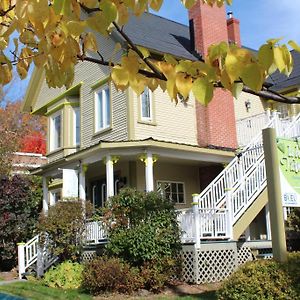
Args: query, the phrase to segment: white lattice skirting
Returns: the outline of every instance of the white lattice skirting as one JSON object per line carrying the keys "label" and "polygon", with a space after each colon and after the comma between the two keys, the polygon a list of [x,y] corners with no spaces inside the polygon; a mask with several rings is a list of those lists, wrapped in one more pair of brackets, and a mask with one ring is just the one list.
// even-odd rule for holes
{"label": "white lattice skirting", "polygon": [[220,243],[202,244],[200,249],[195,249],[194,246],[183,246],[182,255],[183,262],[182,275],[182,279],[187,282],[197,284],[219,282],[225,279],[237,269],[240,265],[245,263],[245,262],[253,260],[253,256],[250,247],[244,246],[239,247],[236,242],[227,242],[225,243]]}

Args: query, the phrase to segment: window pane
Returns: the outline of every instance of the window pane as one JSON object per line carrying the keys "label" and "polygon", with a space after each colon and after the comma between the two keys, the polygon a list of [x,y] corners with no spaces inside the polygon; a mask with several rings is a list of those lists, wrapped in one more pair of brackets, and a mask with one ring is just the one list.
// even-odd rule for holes
{"label": "window pane", "polygon": [[174,202],[174,203],[181,204],[185,203],[184,194],[184,185],[183,183],[173,182],[157,182],[157,191],[159,192],[167,199]]}
{"label": "window pane", "polygon": [[106,88],[105,91],[106,108],[106,127],[109,127],[111,123],[111,122],[110,118],[111,119],[110,102],[110,93],[109,88]]}
{"label": "window pane", "polygon": [[183,184],[182,183],[178,183],[178,191],[179,193],[183,193]]}
{"label": "window pane", "polygon": [[97,127],[98,130],[104,127],[103,118],[103,98],[102,91],[99,91],[97,95],[98,96],[97,107],[98,122]]}
{"label": "window pane", "polygon": [[54,130],[53,135],[54,139],[53,140],[53,145],[54,149],[60,148],[61,146],[61,115],[57,115],[53,120]]}
{"label": "window pane", "polygon": [[151,118],[151,105],[150,100],[151,102],[150,96],[150,92],[148,88],[147,87],[141,96],[141,104],[142,118]]}
{"label": "window pane", "polygon": [[76,109],[75,112],[75,141],[76,145],[79,145],[80,143],[80,109]]}
{"label": "window pane", "polygon": [[178,203],[184,203],[184,198],[183,194],[178,194]]}

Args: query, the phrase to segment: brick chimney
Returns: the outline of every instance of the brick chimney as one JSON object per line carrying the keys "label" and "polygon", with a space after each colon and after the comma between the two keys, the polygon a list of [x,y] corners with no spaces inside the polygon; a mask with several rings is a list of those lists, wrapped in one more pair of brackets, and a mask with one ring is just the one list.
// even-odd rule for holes
{"label": "brick chimney", "polygon": [[228,34],[228,38],[230,43],[234,43],[238,46],[241,47],[240,27],[240,21],[237,19],[233,17],[233,13],[232,12],[228,12],[227,27]]}
{"label": "brick chimney", "polygon": [[[207,107],[205,107],[198,103],[196,103],[196,112],[198,136],[198,144],[203,147],[212,146],[230,148],[237,148],[236,127],[233,98],[230,93],[220,89],[216,89],[214,93],[213,99]],[[217,6],[211,7],[199,1],[189,10],[189,18],[191,37],[191,44],[198,53],[203,56],[207,54],[209,45],[223,41],[228,42],[228,37],[226,16],[225,7],[218,8]]]}

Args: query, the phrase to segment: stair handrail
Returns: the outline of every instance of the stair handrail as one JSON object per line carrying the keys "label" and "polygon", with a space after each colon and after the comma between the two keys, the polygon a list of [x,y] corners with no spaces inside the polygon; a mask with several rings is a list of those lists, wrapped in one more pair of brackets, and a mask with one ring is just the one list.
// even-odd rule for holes
{"label": "stair handrail", "polygon": [[[239,155],[236,156],[205,189],[197,196],[199,208],[213,208],[220,207],[225,199],[226,194],[225,190],[228,188],[234,188],[239,182],[240,177],[238,173],[242,170],[241,165],[243,162],[244,156],[251,151],[255,151],[259,152],[255,159],[259,158],[263,150],[261,149],[262,141],[262,134],[261,132],[255,136],[248,145],[243,148]],[[219,189],[219,199],[214,203],[210,203],[211,205],[207,206],[211,201],[204,199],[209,193],[213,194],[212,188],[217,184],[221,182],[223,180],[222,188]],[[275,122],[273,118],[266,124],[265,128],[270,127],[275,127]],[[245,170],[242,172],[248,173],[251,168],[252,164],[248,163],[251,165]],[[209,198],[214,198],[212,194]],[[254,160],[254,157],[251,158]],[[206,203],[202,203],[206,201]]]}

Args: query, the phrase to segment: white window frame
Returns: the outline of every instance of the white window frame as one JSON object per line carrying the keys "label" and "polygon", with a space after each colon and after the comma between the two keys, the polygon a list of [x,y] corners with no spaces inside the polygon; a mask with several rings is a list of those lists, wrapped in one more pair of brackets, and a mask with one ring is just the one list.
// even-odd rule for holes
{"label": "white window frame", "polygon": [[[143,93],[140,96],[140,119],[143,121],[149,122],[153,122],[153,95],[151,90],[147,87],[146,87]],[[148,91],[149,95],[149,110],[150,116],[148,117],[143,116],[143,95],[145,92],[146,91]]]}
{"label": "white window frame", "polygon": [[[107,129],[111,128],[112,120],[112,113],[111,96],[111,92],[110,85],[106,84],[95,91],[95,97],[94,103],[95,103],[94,107],[95,121],[95,133],[97,133]],[[98,115],[99,109],[99,104],[98,95],[101,91],[103,97],[105,97],[105,101],[102,101],[102,111],[103,123],[103,127],[100,127],[99,124],[100,116]],[[108,124],[107,115],[107,106],[109,106],[109,111],[110,115],[109,119],[109,123]],[[107,100],[105,91],[108,90],[109,92],[109,98],[107,102]]]}
{"label": "white window frame", "polygon": [[178,202],[178,186],[176,187],[177,191],[176,192],[177,196],[177,200],[172,202],[174,202],[174,204],[181,205],[186,204],[185,189],[185,183],[180,181],[164,180],[157,180],[156,183],[157,191],[160,183],[174,184],[179,185],[177,184],[182,184],[183,190],[182,195],[183,193],[183,202]]}
{"label": "white window frame", "polygon": [[[76,146],[80,146],[81,140],[81,114],[80,107],[75,107],[74,110],[74,120],[73,124],[74,136],[73,135],[74,143],[72,143]],[[79,134],[78,138],[79,140],[77,143],[77,130],[76,132],[77,127],[76,125],[77,119],[76,114],[78,113],[79,115],[79,129],[78,136]]]}
{"label": "white window frame", "polygon": [[[53,151],[57,150],[62,148],[63,140],[63,114],[62,110],[60,110],[56,112],[50,117],[50,133],[49,131],[50,137],[50,152]],[[54,121],[59,115],[61,119],[60,130],[60,141],[59,146],[55,144],[58,144],[58,139],[56,142],[55,125]]]}

